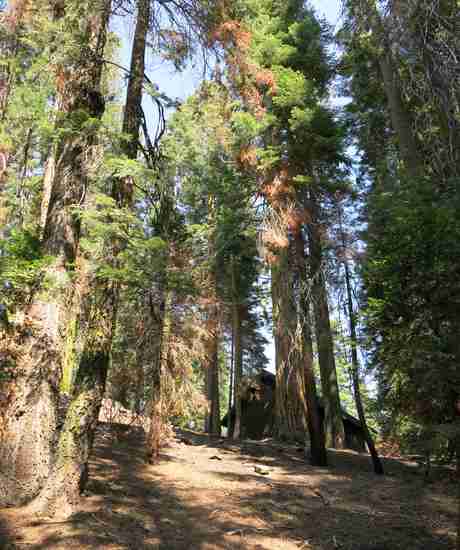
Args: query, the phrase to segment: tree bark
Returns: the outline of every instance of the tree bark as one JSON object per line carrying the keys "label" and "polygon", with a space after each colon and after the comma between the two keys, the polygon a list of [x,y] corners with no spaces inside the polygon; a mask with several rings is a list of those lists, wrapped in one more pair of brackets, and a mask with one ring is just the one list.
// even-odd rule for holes
{"label": "tree bark", "polygon": [[161,444],[161,438],[164,427],[165,419],[163,388],[163,380],[166,373],[169,349],[172,324],[172,293],[168,290],[164,290],[160,306],[160,335],[158,349],[158,353],[154,365],[152,376],[152,390],[150,420],[149,432],[147,436],[147,458],[148,462],[153,463],[158,460]]}
{"label": "tree bark", "polygon": [[209,335],[208,346],[208,359],[205,371],[206,396],[209,408],[205,421],[205,431],[213,436],[221,436],[221,430],[219,392],[219,365],[218,361],[219,339],[219,321],[217,308],[217,304],[213,304],[210,308],[207,322]]}
{"label": "tree bark", "polygon": [[[98,280],[88,267],[84,258],[79,258],[79,284],[83,290],[76,299],[76,310],[80,351],[71,354],[75,361],[66,361],[67,379],[75,381],[71,389],[71,398],[58,446],[57,462],[46,485],[38,498],[32,505],[33,509],[40,512],[55,513],[66,516],[74,510],[88,478],[88,461],[92,446],[100,408],[104,394],[117,311],[119,290],[118,284]],[[131,90],[124,113],[123,129],[132,138],[127,147],[128,156],[136,158],[140,120],[140,106],[142,99],[142,84],[144,72],[145,43],[148,24],[148,1],[139,0],[139,19],[134,42],[132,68],[128,89]],[[86,90],[87,95],[94,98],[101,79],[102,64],[100,60],[105,42],[105,34],[110,13],[110,0],[102,0],[99,34],[94,36],[99,56],[99,63],[93,75],[93,87],[91,93]],[[63,215],[56,207],[58,197],[67,191],[54,180],[51,189],[44,238],[47,239],[47,230],[54,225],[56,216]],[[114,181],[113,197],[119,207],[130,206],[132,199],[132,187],[129,181]],[[120,248],[116,245],[109,245],[108,263],[116,265]],[[77,260],[77,249],[67,245],[65,262]],[[86,181],[85,187],[79,190],[81,200],[86,195]],[[71,234],[70,244],[79,241]],[[76,236],[80,230],[79,225],[74,231]],[[55,169],[57,174],[59,163],[58,159]],[[74,425],[79,415],[79,425]]]}
{"label": "tree bark", "polygon": [[[119,287],[117,283],[100,280],[88,269],[87,261],[83,258],[79,258],[80,272],[80,284],[84,289],[77,301],[80,347],[83,350],[76,355],[75,383],[63,430],[59,440],[58,461],[46,486],[34,506],[35,510],[44,511],[54,510],[67,515],[72,512],[78,502],[78,498],[85,487],[88,476],[88,461],[92,446],[100,408],[105,390],[105,386],[110,360],[110,355],[117,314],[119,294]],[[149,1],[139,0],[138,9],[138,19],[133,47],[132,68],[128,84],[128,92],[123,121],[123,129],[131,139],[125,147],[128,158],[137,158],[138,137],[141,117],[140,110],[144,73],[146,37],[149,19]],[[112,195],[119,208],[131,206],[133,190],[130,179],[115,181]],[[101,0],[101,22],[104,35],[97,35],[98,50],[102,53],[105,42],[105,35],[110,13],[111,0]],[[118,244],[109,243],[107,261],[115,267],[121,249]],[[80,430],[75,428],[73,419],[75,410],[80,412]],[[48,216],[52,213],[53,195],[57,188],[53,185]],[[56,490],[63,482],[65,487],[63,494]],[[102,66],[100,62],[97,76],[100,83]],[[60,449],[69,449],[69,441],[72,441],[71,450],[62,454]]]}
{"label": "tree bark", "polygon": [[272,266],[272,295],[276,366],[275,415],[275,433],[277,437],[284,439],[296,439],[304,440],[307,429],[307,415],[304,391],[305,383],[301,352],[299,344],[296,306],[294,296],[294,279],[295,267],[292,263],[293,253],[291,242],[288,248],[278,250],[277,261]]}
{"label": "tree bark", "polygon": [[311,221],[308,225],[308,229],[310,253],[310,264],[312,283],[312,292],[320,370],[322,390],[322,395],[325,413],[324,418],[324,428],[326,436],[326,445],[335,448],[344,448],[345,442],[345,434],[344,430],[335,362],[332,332],[331,330],[326,283],[323,272],[323,256],[321,230],[319,224],[318,207],[313,192],[310,198],[310,209]]}
{"label": "tree bark", "polygon": [[310,442],[311,464],[317,466],[327,466],[327,451],[326,451],[324,430],[320,412],[313,366],[313,348],[311,332],[311,326],[310,305],[308,297],[308,290],[309,282],[307,278],[305,251],[305,241],[300,230],[295,237],[299,283],[299,321],[301,329],[300,332],[302,339],[302,359],[304,367],[305,389],[305,396],[307,407],[307,417]]}
{"label": "tree bark", "polygon": [[232,439],[239,439],[242,435],[242,411],[241,386],[243,375],[243,363],[242,330],[242,326],[240,298],[238,294],[237,275],[234,258],[232,264],[232,292],[233,296],[232,305],[232,316],[234,340],[234,381],[235,395],[234,399],[235,415],[234,427],[232,435]]}
{"label": "tree bark", "polygon": [[124,145],[123,149],[128,158],[133,159],[137,158],[139,143],[139,133],[142,117],[142,111],[141,107],[143,91],[145,68],[145,53],[151,13],[150,12],[151,0],[137,0],[137,16],[136,27],[134,35],[131,59],[130,74],[128,84],[123,123],[123,133],[130,137]]}
{"label": "tree bark", "polygon": [[[19,504],[31,499],[39,492],[50,474],[58,435],[58,391],[62,369],[69,317],[68,306],[74,291],[73,278],[80,234],[80,224],[73,212],[74,207],[82,203],[89,182],[88,165],[95,137],[92,132],[66,132],[56,148],[56,163],[42,246],[43,253],[55,257],[42,278],[51,288],[38,288],[31,304],[24,313],[23,321],[8,339],[6,356],[13,360],[16,366],[14,381],[2,383],[1,394],[8,397],[8,405],[3,408],[0,450],[1,478],[0,483],[2,504]],[[58,94],[62,98],[58,132],[73,125],[75,113],[84,114],[89,118],[100,118],[104,110],[104,102],[99,89],[102,69],[102,57],[109,14],[109,3],[101,2],[97,9],[91,4],[92,17],[88,18],[85,30],[69,21],[71,28],[75,27],[82,45],[81,55],[70,59],[67,66],[58,68]],[[18,344],[23,348],[19,355],[15,351]],[[90,11],[88,6],[80,5],[80,9]]]}
{"label": "tree bark", "polygon": [[96,289],[91,285],[82,301],[86,310],[80,314],[79,321],[83,348],[79,354],[77,371],[70,402],[59,438],[55,463],[44,487],[37,498],[30,504],[30,510],[42,514],[67,517],[75,511],[88,478],[88,461],[91,451],[100,408],[105,389],[105,385],[110,359],[110,354],[114,325],[114,310],[116,306],[116,293],[114,287]]}
{"label": "tree bark", "polygon": [[233,399],[235,383],[234,385],[235,371],[235,329],[232,321],[232,328],[231,351],[231,359],[229,373],[229,389],[228,408],[227,419],[228,417],[227,428],[227,436],[233,439],[234,423],[235,425],[233,412],[234,398]]}

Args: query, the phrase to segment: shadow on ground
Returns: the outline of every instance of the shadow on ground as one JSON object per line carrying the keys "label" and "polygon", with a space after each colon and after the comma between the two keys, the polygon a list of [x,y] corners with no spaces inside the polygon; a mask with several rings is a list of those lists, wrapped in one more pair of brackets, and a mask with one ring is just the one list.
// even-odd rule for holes
{"label": "shadow on ground", "polygon": [[[116,439],[102,426],[96,440],[95,456],[91,465],[91,478],[81,511],[66,522],[49,523],[35,519],[21,517],[20,510],[7,512],[0,521],[0,549],[5,550],[16,548],[32,550],[89,549],[232,550],[243,549],[278,550],[300,548],[316,550],[446,550],[454,548],[455,504],[447,484],[429,485],[396,460],[386,464],[392,475],[381,478],[371,474],[368,457],[347,452],[331,452],[331,469],[310,467],[296,447],[270,443],[243,442],[238,444],[193,433],[180,432],[178,447],[166,450],[157,466],[147,466],[144,461],[143,438],[141,432],[130,432]],[[254,469],[257,464],[269,469],[269,476],[258,475]]]}

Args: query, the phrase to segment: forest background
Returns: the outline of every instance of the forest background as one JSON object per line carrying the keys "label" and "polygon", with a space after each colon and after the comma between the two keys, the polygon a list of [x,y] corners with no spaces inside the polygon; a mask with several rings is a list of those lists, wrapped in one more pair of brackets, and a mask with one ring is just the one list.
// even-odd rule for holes
{"label": "forest background", "polygon": [[[148,418],[147,457],[154,462],[171,424],[200,423],[209,434],[220,435],[222,414],[234,409],[229,432],[234,439],[242,436],[242,405],[247,379],[266,368],[267,335],[272,331],[275,344],[276,386],[273,432],[276,437],[305,441],[313,464],[327,464],[327,447],[344,447],[343,405],[359,417],[377,474],[383,472],[368,424],[376,429],[384,452],[413,452],[449,462],[458,457],[459,375],[459,184],[460,124],[458,2],[444,0],[415,2],[356,0],[342,2],[342,23],[336,32],[303,1],[263,0],[158,2],[16,0],[2,5],[0,135],[1,420],[2,502],[33,502],[37,508],[72,510],[86,482],[88,461],[103,395]],[[186,74],[194,60],[207,68],[206,78],[189,97],[177,99],[176,84],[156,70],[159,57]],[[131,22],[132,48],[127,47],[124,17]],[[365,386],[366,376],[373,378],[372,392]],[[190,77],[183,77],[184,90],[191,88]]]}

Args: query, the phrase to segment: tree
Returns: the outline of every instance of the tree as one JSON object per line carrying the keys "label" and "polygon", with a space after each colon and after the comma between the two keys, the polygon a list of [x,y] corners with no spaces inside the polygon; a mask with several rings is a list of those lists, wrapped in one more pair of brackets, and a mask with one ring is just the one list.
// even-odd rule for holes
{"label": "tree", "polygon": [[[458,160],[451,147],[458,138],[458,124],[448,121],[458,109],[454,80],[448,78],[455,64],[452,53],[458,51],[458,40],[452,26],[458,17],[458,8],[451,2],[389,3],[386,10],[377,12],[374,2],[348,2],[347,54],[351,63],[351,86],[354,98],[353,117],[361,123],[367,119],[380,120],[385,155],[379,159],[373,143],[361,132],[355,134],[366,158],[362,180],[366,190],[367,252],[363,268],[366,325],[373,365],[379,384],[381,401],[391,419],[391,430],[403,442],[409,438],[402,433],[410,431],[421,444],[421,437],[434,443],[444,424],[454,424],[458,382],[458,346],[454,336],[458,331],[458,304],[456,248],[458,225],[454,212],[458,207]],[[384,93],[372,102],[356,89],[364,50],[373,61],[388,42],[392,47],[387,52],[392,64],[391,82],[386,67],[380,67],[385,82]],[[372,33],[368,34],[363,7],[370,9]],[[378,74],[368,81],[376,89]]]}
{"label": "tree", "polygon": [[[59,102],[59,115],[55,130],[58,137],[56,152],[56,163],[40,254],[51,258],[40,274],[40,283],[34,288],[33,299],[24,306],[24,320],[7,340],[6,356],[15,366],[14,385],[8,383],[5,393],[9,396],[2,433],[2,468],[7,474],[5,497],[6,502],[20,502],[37,494],[47,477],[54,462],[53,454],[57,427],[58,386],[65,345],[63,338],[67,331],[67,313],[65,304],[72,299],[73,287],[70,283],[74,272],[80,234],[80,224],[72,210],[83,196],[88,183],[89,160],[94,144],[99,120],[104,110],[104,101],[100,91],[102,59],[110,7],[106,2],[98,3],[92,19],[87,18],[86,3],[68,3],[54,8],[59,11],[57,24],[64,32],[55,73]],[[31,462],[38,465],[33,468],[17,469],[15,465],[26,465]],[[18,343],[29,351],[17,355]],[[51,11],[52,7],[45,3],[45,8]],[[80,45],[76,50],[73,39]],[[18,416],[14,411],[23,411]],[[75,25],[76,20],[84,24]],[[40,422],[34,422],[38,415]]]}

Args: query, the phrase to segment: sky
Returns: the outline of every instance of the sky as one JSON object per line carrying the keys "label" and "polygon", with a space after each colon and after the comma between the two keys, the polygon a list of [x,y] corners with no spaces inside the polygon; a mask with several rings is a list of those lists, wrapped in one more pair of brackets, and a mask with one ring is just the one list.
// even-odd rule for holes
{"label": "sky", "polygon": [[340,18],[341,4],[341,0],[310,0],[310,4],[314,7],[318,14],[325,16],[329,23],[335,26]]}

